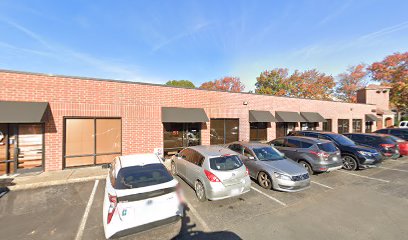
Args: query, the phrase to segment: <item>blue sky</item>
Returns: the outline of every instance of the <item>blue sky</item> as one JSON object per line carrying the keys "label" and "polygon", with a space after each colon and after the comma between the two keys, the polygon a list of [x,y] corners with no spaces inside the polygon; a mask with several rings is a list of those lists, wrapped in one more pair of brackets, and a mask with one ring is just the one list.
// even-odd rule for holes
{"label": "blue sky", "polygon": [[387,55],[396,52],[408,51],[408,1],[377,0],[339,1],[320,0],[301,1],[291,0],[281,1],[193,0],[178,1],[172,0],[99,1],[72,0],[68,1],[26,0],[0,0],[0,68],[5,69],[82,76],[107,78],[156,83],[161,83],[175,79],[188,79],[199,85],[203,82],[229,75],[240,77],[248,90],[253,89],[256,78],[262,71],[279,67],[302,70],[315,68],[334,76],[343,71],[350,65],[378,61]]}

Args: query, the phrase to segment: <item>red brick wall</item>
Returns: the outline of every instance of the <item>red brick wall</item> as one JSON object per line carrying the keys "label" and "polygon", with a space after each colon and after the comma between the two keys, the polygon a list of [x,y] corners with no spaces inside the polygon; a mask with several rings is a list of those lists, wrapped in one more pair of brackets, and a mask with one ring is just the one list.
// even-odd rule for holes
{"label": "red brick wall", "polygon": [[[0,71],[0,88],[2,92],[0,100],[7,101],[26,101],[49,102],[51,111],[47,112],[46,121],[45,148],[45,171],[62,169],[62,158],[63,116],[97,116],[122,117],[122,146],[123,154],[150,152],[155,148],[163,146],[163,126],[161,122],[161,107],[193,107],[204,108],[209,118],[240,118],[240,140],[249,140],[249,133],[248,110],[267,110],[272,112],[279,111],[290,111],[319,112],[322,116],[333,120],[333,130],[337,131],[337,118],[350,118],[350,129],[352,118],[364,119],[364,115],[370,113],[376,106],[361,104],[354,104],[326,101],[311,100],[249,94],[232,93],[168,87],[163,86],[80,78]],[[208,122],[202,131],[202,144],[210,144],[210,123]],[[273,122],[268,132],[268,140],[275,139],[275,126]],[[249,105],[242,105],[245,100]]]}

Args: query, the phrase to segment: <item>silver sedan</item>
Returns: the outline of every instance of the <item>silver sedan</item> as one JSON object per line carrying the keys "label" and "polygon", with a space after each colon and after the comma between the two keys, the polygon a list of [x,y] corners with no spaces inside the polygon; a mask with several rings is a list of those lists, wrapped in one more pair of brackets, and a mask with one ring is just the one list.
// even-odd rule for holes
{"label": "silver sedan", "polygon": [[310,187],[310,178],[306,169],[299,164],[289,159],[285,158],[284,154],[283,154],[274,148],[266,144],[250,142],[235,142],[227,145],[228,148],[239,154],[240,157],[248,168],[251,177],[257,180],[260,186],[266,189],[271,189],[288,192],[300,191]]}

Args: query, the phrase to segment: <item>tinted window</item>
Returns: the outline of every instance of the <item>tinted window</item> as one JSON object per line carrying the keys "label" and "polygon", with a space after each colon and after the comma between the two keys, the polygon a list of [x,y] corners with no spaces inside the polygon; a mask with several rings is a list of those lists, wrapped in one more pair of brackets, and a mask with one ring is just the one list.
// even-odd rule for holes
{"label": "tinted window", "polygon": [[318,136],[318,134],[313,132],[305,132],[304,135],[310,137],[317,138]]}
{"label": "tinted window", "polygon": [[221,171],[226,171],[233,170],[239,168],[243,165],[242,161],[235,155],[228,155],[230,156],[225,156],[210,158],[210,168],[214,170]]}
{"label": "tinted window", "polygon": [[285,146],[284,141],[284,139],[277,139],[271,142],[274,146],[283,147]]}
{"label": "tinted window", "polygon": [[350,140],[351,138],[353,141],[360,142],[364,142],[366,141],[366,137],[363,135],[353,134],[351,135],[344,135],[347,137],[351,136]]}
{"label": "tinted window", "polygon": [[259,160],[264,161],[268,161],[273,160],[282,159],[282,155],[277,151],[274,149],[270,147],[263,147],[261,148],[254,148],[252,149],[255,154]]}
{"label": "tinted window", "polygon": [[236,152],[242,154],[242,147],[238,144],[233,144],[231,145],[227,148],[231,149],[231,150]]}
{"label": "tinted window", "polygon": [[127,167],[120,169],[117,177],[115,189],[127,189],[145,187],[160,184],[171,181],[173,178],[162,164],[147,164],[149,165]]}
{"label": "tinted window", "polygon": [[318,148],[323,151],[328,152],[333,152],[337,151],[337,150],[336,146],[332,143],[321,143],[317,144]]}
{"label": "tinted window", "polygon": [[356,144],[350,139],[340,134],[331,134],[330,136],[334,142],[335,141],[337,144],[347,146],[352,146]]}
{"label": "tinted window", "polygon": [[288,147],[297,148],[301,148],[302,146],[301,147],[301,142],[297,140],[291,139],[287,139],[287,145]]}
{"label": "tinted window", "polygon": [[311,143],[305,142],[301,142],[302,149],[303,148],[309,148],[313,146],[313,144]]}
{"label": "tinted window", "polygon": [[252,153],[251,153],[249,149],[245,148],[244,151],[243,155],[247,157],[254,157]]}
{"label": "tinted window", "polygon": [[375,132],[380,133],[387,133],[388,132],[387,129],[380,129],[382,130],[378,130]]}

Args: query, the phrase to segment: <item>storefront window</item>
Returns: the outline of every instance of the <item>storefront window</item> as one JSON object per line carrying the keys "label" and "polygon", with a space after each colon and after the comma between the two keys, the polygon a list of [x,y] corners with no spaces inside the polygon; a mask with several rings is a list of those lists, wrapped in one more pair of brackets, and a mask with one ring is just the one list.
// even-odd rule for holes
{"label": "storefront window", "polygon": [[121,119],[111,118],[67,118],[65,121],[65,141],[64,145],[65,149],[65,167],[81,166],[108,163],[112,161],[117,156],[121,154],[122,139],[121,126]]}
{"label": "storefront window", "polygon": [[338,133],[340,134],[344,133],[348,133],[349,131],[349,119],[338,119]]}
{"label": "storefront window", "polygon": [[366,122],[365,127],[365,132],[367,133],[371,133],[372,131],[373,122]]}
{"label": "storefront window", "polygon": [[163,137],[164,143],[163,142],[164,152],[165,156],[167,156],[175,154],[179,151],[186,147],[200,145],[201,143],[201,133],[200,135],[201,127],[201,123],[164,123]]}
{"label": "storefront window", "polygon": [[280,122],[276,123],[276,138],[287,136],[290,132],[295,131],[296,127],[297,127],[298,123],[286,122]]}
{"label": "storefront window", "polygon": [[307,122],[302,122],[301,125],[301,130],[316,130],[318,123],[314,122],[310,123],[310,122],[305,123]]}
{"label": "storefront window", "polygon": [[267,139],[267,129],[268,123],[262,122],[253,122],[255,123],[250,123],[250,141],[266,141]]}
{"label": "storefront window", "polygon": [[362,131],[362,119],[353,119],[353,133],[361,133]]}
{"label": "storefront window", "polygon": [[238,141],[239,137],[239,120],[237,119],[211,119],[210,122],[211,129],[210,130],[210,145],[232,143],[230,142]]}
{"label": "storefront window", "polygon": [[331,132],[332,130],[332,119],[326,119],[325,118],[326,122],[323,122],[323,131],[326,131]]}

